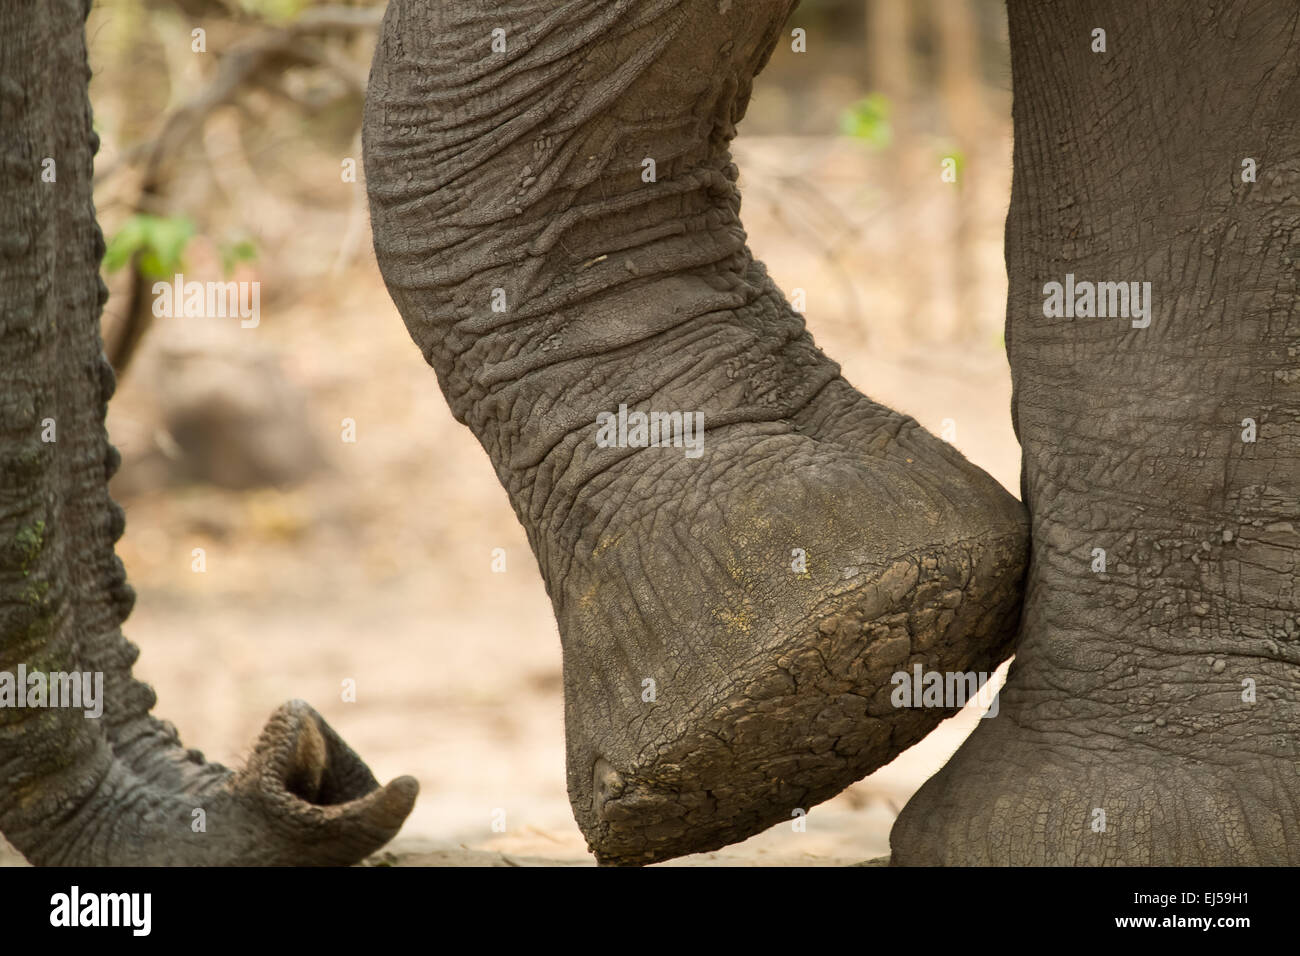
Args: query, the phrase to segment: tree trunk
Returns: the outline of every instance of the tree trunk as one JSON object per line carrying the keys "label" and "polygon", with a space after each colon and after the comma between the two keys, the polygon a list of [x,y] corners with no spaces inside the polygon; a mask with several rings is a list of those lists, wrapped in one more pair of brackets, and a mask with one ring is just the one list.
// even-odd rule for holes
{"label": "tree trunk", "polygon": [[983,79],[980,64],[980,40],[974,0],[938,0],[929,4],[930,19],[937,45],[938,96],[944,118],[944,124],[962,158],[961,168],[953,188],[952,201],[954,225],[951,250],[949,254],[953,313],[952,332],[956,339],[970,343],[975,340],[981,327],[981,271],[979,267],[977,240],[981,216],[982,178],[986,176],[982,154],[986,129]]}

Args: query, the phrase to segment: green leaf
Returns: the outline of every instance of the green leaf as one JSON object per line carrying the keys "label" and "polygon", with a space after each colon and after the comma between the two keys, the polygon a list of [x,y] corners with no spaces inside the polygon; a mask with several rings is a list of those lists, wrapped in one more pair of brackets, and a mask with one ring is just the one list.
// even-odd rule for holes
{"label": "green leaf", "polygon": [[958,183],[964,182],[964,173],[966,166],[966,158],[964,152],[955,146],[940,150],[939,155],[940,162],[945,159],[950,159],[954,160],[954,167]]}
{"label": "green leaf", "polygon": [[233,243],[223,244],[220,248],[223,272],[226,277],[230,276],[239,262],[253,261],[257,258],[258,252],[254,243],[250,240],[240,240]]}
{"label": "green leaf", "polygon": [[311,5],[311,0],[240,0],[240,6],[247,12],[272,22],[285,22],[293,20],[305,9]]}
{"label": "green leaf", "polygon": [[117,271],[138,255],[140,272],[148,278],[167,278],[181,269],[183,251],[195,232],[195,224],[187,217],[159,217],[148,214],[136,214],[129,218],[107,243],[104,259],[104,268],[109,272]]}
{"label": "green leaf", "polygon": [[879,93],[873,93],[856,102],[843,113],[840,121],[841,131],[846,135],[863,140],[876,149],[881,149],[889,145],[892,140],[892,127],[889,120],[891,105],[887,97]]}

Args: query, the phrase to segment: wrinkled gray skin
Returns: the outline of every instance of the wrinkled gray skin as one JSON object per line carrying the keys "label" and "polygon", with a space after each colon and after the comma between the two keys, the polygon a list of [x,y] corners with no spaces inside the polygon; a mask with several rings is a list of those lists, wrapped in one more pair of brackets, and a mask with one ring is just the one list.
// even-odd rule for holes
{"label": "wrinkled gray skin", "polygon": [[[926,670],[990,671],[1007,656],[1016,622],[1028,531],[1021,507],[991,479],[910,419],[868,400],[845,381],[746,247],[729,144],[749,97],[752,79],[782,36],[791,1],[617,0],[607,3],[395,2],[388,7],[372,69],[364,126],[364,150],[376,253],[389,290],[458,418],[472,429],[488,453],[529,538],[554,606],[563,646],[569,793],[577,821],[602,863],[644,863],[741,839],[823,801],[920,739],[952,710],[894,708],[890,675],[919,662]],[[680,448],[598,448],[596,416],[622,404],[648,411],[702,411],[706,428],[704,455],[689,459]],[[491,52],[493,29],[505,30],[506,53]],[[642,180],[645,158],[656,160],[656,182]],[[794,550],[807,551],[807,571],[795,573]],[[493,311],[494,289],[505,295],[505,311]]]}
{"label": "wrinkled gray skin", "polygon": [[[650,0],[546,4],[394,2],[376,54],[364,134],[377,253],[392,294],[456,413],[480,438],[531,538],[563,637],[570,791],[577,819],[602,863],[642,863],[739,839],[830,795],[921,737],[946,711],[892,709],[888,676],[897,669],[987,670],[1007,655],[1016,632],[1027,529],[1020,507],[948,446],[851,389],[745,248],[727,143],[790,6],[789,0]],[[1295,262],[1300,225],[1296,14],[1267,0],[1195,5],[1011,0],[1016,149],[1008,241],[1008,340],[1033,542],[1017,662],[1000,708],[901,814],[892,838],[896,863],[1300,863],[1295,733],[1300,684],[1296,574],[1300,424]],[[80,2],[49,0],[37,14],[0,13],[0,666],[105,670],[110,699],[99,723],[68,711],[0,711],[0,830],[35,862],[348,862],[389,839],[416,793],[407,777],[383,787],[307,705],[292,704],[273,717],[245,772],[205,764],[148,712],[154,695],[129,677],[136,650],[119,633],[132,598],[112,549],[123,523],[105,488],[117,461],[101,424],[112,378],[99,357],[97,264],[103,248],[90,200],[90,128]],[[1157,303],[1151,327],[1133,330],[1121,319],[1045,320],[1041,287],[1071,271],[1088,280],[1152,280]],[[597,449],[594,416],[623,402],[643,409],[704,411],[706,451]],[[30,182],[43,156],[60,156],[58,187],[34,193]],[[58,419],[58,445],[38,442],[43,417]],[[1107,28],[1110,53],[1089,53],[1090,31]],[[491,29],[506,29],[509,52],[490,54]],[[208,834],[190,832],[193,807],[208,810]],[[1239,181],[1244,157],[1258,161],[1259,182]],[[1258,442],[1241,442],[1242,418],[1258,422]],[[643,158],[657,160],[658,182],[640,181]],[[1107,549],[1108,571],[1090,572],[1095,547]],[[794,548],[807,549],[807,572],[790,570]],[[508,311],[490,310],[495,288],[507,291]]]}
{"label": "wrinkled gray skin", "polygon": [[[0,7],[0,671],[103,672],[103,717],[89,720],[81,708],[0,708],[0,832],[34,864],[322,864],[356,862],[394,836],[413,804],[417,783],[406,776],[381,789],[363,763],[316,713],[302,701],[289,703],[272,715],[245,768],[236,773],[182,747],[173,727],[149,715],[156,695],[130,675],[138,651],[120,632],[135,599],[112,547],[123,531],[123,512],[108,497],[107,482],[121,461],[107,439],[103,420],[115,377],[103,357],[97,322],[107,293],[97,273],[104,246],[92,203],[92,157],[99,143],[91,128],[84,23],[90,0],[44,0]],[[44,158],[55,159],[56,183],[40,182]],[[54,419],[56,441],[42,442],[46,419]]]}
{"label": "wrinkled gray skin", "polygon": [[[982,721],[970,739],[905,808],[891,835],[895,863],[1056,864],[1300,864],[1300,298],[1300,8],[1266,0],[1187,4],[1013,0],[1009,4],[1014,92],[1014,177],[1006,240],[1009,293],[1007,340],[1014,384],[1013,417],[1023,449],[1023,496],[1032,516],[1032,556],[1017,656],[996,719]],[[1046,319],[1041,288],[1069,272],[1080,278],[1151,280],[1155,306],[1150,328],[1135,329],[1122,319]],[[1108,30],[1108,54],[1091,54],[1088,39],[1098,25]],[[1107,574],[1090,572],[1094,547],[1107,550]],[[1241,181],[1246,157],[1257,163],[1257,182]],[[1255,443],[1241,440],[1247,417],[1259,426]]]}
{"label": "wrinkled gray skin", "polygon": [[[539,560],[563,637],[570,797],[578,821],[601,862],[636,864],[741,838],[829,795],[912,744],[945,713],[892,709],[887,676],[896,669],[983,670],[1007,656],[1025,539],[1018,507],[950,448],[850,388],[746,249],[728,142],[792,4],[788,0],[519,3],[393,0],[374,61],[364,131],[376,253],[393,297],[459,419],[471,427],[491,457]],[[1296,557],[1300,552],[1300,349],[1295,308],[1300,186],[1296,14],[1291,5],[1257,0],[1205,4],[1011,1],[1017,152],[1006,248],[1011,283],[1007,331],[1033,545],[1019,658],[1000,710],[905,810],[892,836],[897,863],[1300,862]],[[705,455],[595,448],[594,417],[623,403],[646,410],[703,409],[708,427]],[[1042,286],[1069,273],[1095,281],[1151,281],[1156,305],[1151,327],[1135,330],[1125,318],[1045,319]],[[791,548],[808,550],[809,574],[790,573]],[[1259,183],[1240,182],[1245,156],[1259,162]],[[1090,51],[1096,26],[1108,30],[1109,53]],[[507,53],[489,52],[492,29],[505,29]],[[1244,417],[1259,422],[1259,441],[1240,440]],[[641,181],[643,158],[656,159],[658,182]],[[1107,550],[1107,572],[1092,573],[1094,547]],[[506,291],[508,311],[490,310],[493,289]],[[656,680],[658,700],[642,699],[644,679]]]}

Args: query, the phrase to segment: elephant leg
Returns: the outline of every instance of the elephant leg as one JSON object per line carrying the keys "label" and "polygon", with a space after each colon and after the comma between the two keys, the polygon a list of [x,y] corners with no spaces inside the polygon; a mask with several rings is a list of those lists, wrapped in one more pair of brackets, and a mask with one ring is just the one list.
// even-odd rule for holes
{"label": "elephant leg", "polygon": [[[555,609],[563,649],[569,794],[577,821],[601,863],[634,864],[720,847],[799,813],[887,762],[955,710],[895,707],[891,677],[902,670],[991,671],[1008,655],[1018,613],[1028,531],[1020,504],[951,447],[848,385],[746,246],[729,143],[748,102],[753,78],[781,39],[791,0],[642,0],[548,6],[521,2],[424,3],[392,0],[385,16],[367,95],[364,151],[376,252],[388,288],[456,414],[482,442],[528,536]],[[702,415],[701,443],[661,447],[602,441],[602,418],[630,412]]]}
{"label": "elephant leg", "polygon": [[[274,713],[245,768],[235,772],[183,747],[173,727],[149,714],[156,695],[131,675],[138,651],[120,632],[135,599],[113,547],[125,527],[123,512],[109,497],[108,482],[121,460],[108,441],[103,419],[115,379],[102,353],[97,322],[107,293],[97,271],[105,247],[92,202],[92,163],[98,140],[91,127],[84,28],[90,0],[50,0],[38,5],[0,9],[0,245],[0,832],[33,863],[62,865],[267,864],[355,863],[396,834],[412,805],[418,786],[408,777],[381,788],[362,762],[310,707],[296,701]],[[43,167],[56,171],[49,183],[39,178]]]}
{"label": "elephant leg", "polygon": [[[1254,0],[1184,7],[1117,0],[1064,3],[1010,0],[1016,154],[1006,246],[1010,286],[1007,333],[1033,543],[1020,642],[997,717],[986,721],[905,807],[891,834],[894,862],[904,864],[1300,864],[1300,432],[1300,319],[1296,268],[1300,218],[1300,38],[1295,7]],[[1147,316],[1088,315],[1084,289],[1067,316],[1046,301],[1067,278],[1151,284]],[[1093,52],[1098,27],[1106,31],[1106,52]]]}

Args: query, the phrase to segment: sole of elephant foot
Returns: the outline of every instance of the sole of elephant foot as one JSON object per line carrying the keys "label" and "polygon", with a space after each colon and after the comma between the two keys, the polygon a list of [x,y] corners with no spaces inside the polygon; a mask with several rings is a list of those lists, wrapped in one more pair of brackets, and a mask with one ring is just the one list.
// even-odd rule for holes
{"label": "sole of elephant foot", "polygon": [[[677,497],[659,502],[652,521],[633,527],[605,522],[583,561],[570,568],[557,612],[565,640],[566,724],[571,802],[590,847],[601,864],[637,865],[717,848],[798,816],[890,760],[954,712],[961,701],[922,707],[895,705],[899,673],[990,674],[1009,653],[1018,618],[1027,536],[1021,507],[988,477],[911,421],[845,388],[832,390],[801,422],[727,429],[712,439],[713,468],[654,459],[607,480],[601,495],[627,501],[640,488],[675,489]],[[752,474],[752,483],[736,484],[736,474]]]}
{"label": "sole of elephant foot", "polygon": [[[1182,734],[1175,750],[1163,746],[1158,735],[1178,730],[1169,723],[1128,739],[1090,737],[1081,729],[1052,736],[1033,734],[1013,721],[1005,704],[997,718],[982,722],[944,768],[929,780],[904,808],[890,833],[893,865],[1056,866],[1165,866],[1296,865],[1300,860],[1300,753],[1290,759],[1264,758],[1255,745],[1271,734],[1266,725],[1236,748],[1212,746],[1198,753]],[[1271,729],[1276,739],[1282,726],[1294,726],[1294,720]]]}

